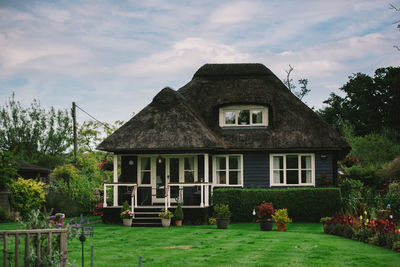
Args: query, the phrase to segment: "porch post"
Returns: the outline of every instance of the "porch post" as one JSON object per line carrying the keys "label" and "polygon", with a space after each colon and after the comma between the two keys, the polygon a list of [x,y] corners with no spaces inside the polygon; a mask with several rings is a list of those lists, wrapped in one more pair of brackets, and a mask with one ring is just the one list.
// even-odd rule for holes
{"label": "porch post", "polygon": [[201,185],[200,189],[201,187],[201,197],[200,206],[203,207],[204,207],[204,194],[203,196],[204,192],[204,185]]}
{"label": "porch post", "polygon": [[106,190],[106,184],[104,184],[104,188],[103,199],[103,207],[107,207],[107,202],[106,199],[107,201]]}
{"label": "porch post", "polygon": [[[204,154],[204,173],[205,183],[207,183],[209,182],[209,156],[208,154]],[[207,208],[209,205],[209,185],[207,184],[205,187],[205,199],[204,203]]]}
{"label": "porch post", "polygon": [[118,183],[118,162],[117,155],[114,154],[114,155],[113,178],[114,185],[113,186],[113,206],[118,206],[118,185],[115,183]]}

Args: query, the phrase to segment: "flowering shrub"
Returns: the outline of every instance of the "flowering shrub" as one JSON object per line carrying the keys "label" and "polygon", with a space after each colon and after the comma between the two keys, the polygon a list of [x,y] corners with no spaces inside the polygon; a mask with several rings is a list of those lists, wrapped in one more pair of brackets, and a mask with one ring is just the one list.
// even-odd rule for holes
{"label": "flowering shrub", "polygon": [[126,211],[121,212],[121,219],[132,219],[134,214],[133,212],[129,210],[124,210]]}
{"label": "flowering shrub", "polygon": [[354,156],[350,155],[346,157],[342,162],[345,167],[351,167],[358,164],[359,162],[358,158],[356,157],[352,157]]}
{"label": "flowering shrub", "polygon": [[283,225],[286,225],[292,222],[292,220],[288,215],[287,209],[279,209],[275,211],[275,212],[272,216],[275,222],[278,222]]}
{"label": "flowering shrub", "polygon": [[98,166],[99,168],[100,169],[104,171],[108,171],[113,170],[113,162],[106,160],[102,160]]}
{"label": "flowering shrub", "polygon": [[397,228],[398,224],[390,220],[372,219],[369,217],[367,212],[364,212],[364,216],[354,217],[345,215],[337,214],[330,219],[325,221],[324,226],[324,232],[326,233],[354,239],[366,243],[373,244],[395,250],[400,252],[400,230]]}
{"label": "flowering shrub", "polygon": [[271,219],[272,216],[275,212],[274,208],[272,204],[273,203],[267,203],[264,201],[260,204],[262,205],[257,206],[257,214],[260,219]]}
{"label": "flowering shrub", "polygon": [[98,216],[102,216],[103,218],[103,203],[101,202],[99,203],[95,206],[94,212],[93,210],[93,215]]}

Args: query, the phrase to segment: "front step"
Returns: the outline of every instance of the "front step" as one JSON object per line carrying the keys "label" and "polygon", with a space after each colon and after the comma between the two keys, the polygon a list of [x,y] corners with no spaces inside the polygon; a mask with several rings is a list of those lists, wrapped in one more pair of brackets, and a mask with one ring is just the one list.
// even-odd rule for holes
{"label": "front step", "polygon": [[135,227],[161,227],[161,218],[157,215],[161,212],[161,208],[156,207],[154,208],[141,208],[137,207],[139,208],[135,208],[135,218],[133,218],[132,222],[132,226]]}

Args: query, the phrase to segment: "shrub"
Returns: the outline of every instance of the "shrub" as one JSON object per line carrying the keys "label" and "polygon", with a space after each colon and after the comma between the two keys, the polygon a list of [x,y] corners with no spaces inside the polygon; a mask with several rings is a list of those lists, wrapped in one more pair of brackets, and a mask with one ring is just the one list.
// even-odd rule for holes
{"label": "shrub", "polygon": [[385,179],[385,182],[389,183],[396,180],[400,181],[400,157],[397,157],[397,158],[390,162],[386,165],[384,167],[382,173]]}
{"label": "shrub", "polygon": [[289,218],[288,214],[287,209],[279,209],[275,211],[275,212],[272,216],[275,222],[278,222],[283,225],[286,225],[292,222],[291,218]]}
{"label": "shrub", "polygon": [[364,166],[358,165],[356,165],[349,168],[346,168],[344,178],[362,181],[363,185],[375,188],[379,187],[382,181],[383,181],[381,177],[380,168],[377,167],[373,165]]}
{"label": "shrub", "polygon": [[183,210],[181,204],[179,203],[175,211],[174,212],[174,216],[175,220],[183,220],[184,218]]}
{"label": "shrub", "polygon": [[274,208],[272,203],[267,203],[264,201],[258,206],[257,207],[257,216],[262,219],[271,219],[271,217],[275,212]]}
{"label": "shrub", "polygon": [[219,203],[219,204],[214,205],[213,209],[215,213],[216,218],[230,218],[231,216],[231,212],[229,206],[229,205]]}
{"label": "shrub", "polygon": [[362,191],[363,185],[361,181],[350,179],[345,179],[340,185],[342,201],[342,206],[343,210],[352,214],[357,215],[358,211],[362,198],[361,189]]}
{"label": "shrub", "polygon": [[279,189],[231,189],[215,189],[213,193],[213,204],[221,203],[228,204],[232,213],[232,221],[241,222],[251,222],[255,218],[252,214],[253,209],[263,201],[272,202],[275,208],[286,208],[294,221],[319,221],[321,217],[331,216],[340,209],[340,189],[336,188],[301,188]]}
{"label": "shrub", "polygon": [[[79,172],[79,171],[75,166],[68,164],[63,166],[57,167],[53,172],[53,178],[48,186],[49,192],[56,201],[60,196],[65,196],[65,201],[61,202],[67,202],[73,207],[79,207],[78,215],[81,213],[90,214],[93,210],[95,205],[98,201],[94,193],[97,183]],[[64,210],[57,210],[58,212],[67,213],[65,214],[71,213],[67,210],[69,206],[61,205],[56,205]],[[51,206],[47,206],[56,208],[55,206]]]}
{"label": "shrub", "polygon": [[351,154],[358,159],[361,165],[366,166],[370,165],[381,166],[387,162],[388,162],[400,155],[400,144],[397,143],[390,139],[388,135],[384,133],[382,134],[377,134],[373,133],[360,137],[356,137],[352,138],[350,144],[352,148]]}
{"label": "shrub", "polygon": [[45,198],[44,183],[35,181],[30,179],[25,180],[25,179],[20,178],[10,185],[11,195],[11,202],[13,207],[23,215],[21,216],[25,216],[33,209],[40,209],[45,202]]}
{"label": "shrub", "polygon": [[389,185],[389,188],[385,198],[386,203],[390,204],[390,207],[394,216],[395,220],[399,221],[400,219],[400,182],[394,182]]}

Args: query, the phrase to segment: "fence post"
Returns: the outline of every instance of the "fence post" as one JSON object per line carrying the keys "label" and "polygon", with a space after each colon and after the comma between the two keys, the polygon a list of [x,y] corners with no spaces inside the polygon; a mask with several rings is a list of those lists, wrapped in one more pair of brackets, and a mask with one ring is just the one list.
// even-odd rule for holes
{"label": "fence post", "polygon": [[139,267],[143,266],[142,265],[142,256],[140,256],[139,259]]}
{"label": "fence post", "polygon": [[7,266],[7,234],[4,234],[3,237],[4,246],[3,255],[4,257],[3,262],[3,266]]}
{"label": "fence post", "polygon": [[25,255],[24,262],[26,267],[29,267],[28,256],[29,258],[30,250],[30,235],[31,234],[27,233],[25,239]]}
{"label": "fence post", "polygon": [[62,232],[61,234],[60,232],[60,247],[62,258],[62,262],[61,266],[64,267],[68,266],[67,265],[67,252],[68,254],[67,247],[67,234],[66,232]]}

